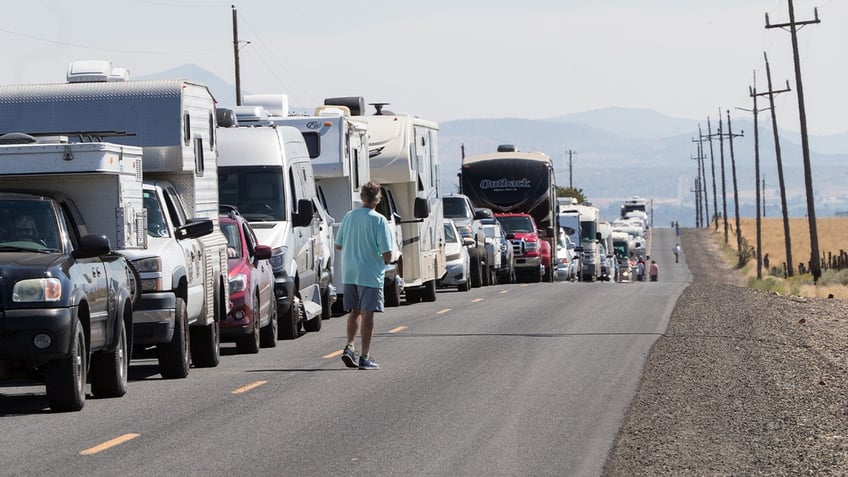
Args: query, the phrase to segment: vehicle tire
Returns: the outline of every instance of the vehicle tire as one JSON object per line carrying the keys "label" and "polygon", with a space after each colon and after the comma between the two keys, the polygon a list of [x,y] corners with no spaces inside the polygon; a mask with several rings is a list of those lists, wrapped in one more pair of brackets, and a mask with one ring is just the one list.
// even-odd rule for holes
{"label": "vehicle tire", "polygon": [[400,306],[400,293],[397,286],[397,278],[393,278],[385,282],[384,289],[384,307],[396,307]]}
{"label": "vehicle tire", "polygon": [[314,317],[304,322],[303,327],[306,332],[317,332],[321,331],[323,318],[321,312]]}
{"label": "vehicle tire", "polygon": [[[126,394],[129,359],[129,349],[125,323],[121,315],[120,334],[116,348],[111,351],[100,351],[92,355],[90,373],[92,394],[96,397],[120,397]],[[129,316],[133,315],[130,310]]]}
{"label": "vehicle tire", "polygon": [[533,283],[538,283],[540,282],[542,277],[542,273],[540,273],[540,270],[536,270],[531,273],[530,280]]}
{"label": "vehicle tire", "polygon": [[427,302],[435,302],[437,297],[436,292],[436,280],[431,280],[425,283],[425,288],[421,292],[420,297],[422,301]]}
{"label": "vehicle tire", "polygon": [[288,313],[283,317],[283,321],[279,323],[278,339],[291,340],[298,338],[299,333],[300,320],[301,312],[301,307],[300,300],[296,295],[292,300]]}
{"label": "vehicle tire", "polygon": [[461,292],[466,292],[470,290],[469,278],[468,280],[467,276],[465,282],[457,286],[457,290]]}
{"label": "vehicle tire", "polygon": [[321,319],[330,319],[332,315],[332,306],[330,303],[330,289],[329,285],[321,291],[321,302],[322,306]]}
{"label": "vehicle tire", "polygon": [[491,269],[485,261],[482,265],[482,271],[481,280],[483,286],[487,286],[491,285]]}
{"label": "vehicle tire", "polygon": [[553,275],[551,272],[551,267],[546,267],[545,270],[542,280],[547,283],[549,283],[553,282]]}
{"label": "vehicle tire", "polygon": [[75,323],[75,333],[71,343],[70,356],[49,363],[45,369],[46,393],[49,406],[55,412],[81,411],[85,403],[85,387],[87,379],[88,359],[84,334],[81,322],[76,318]]}
{"label": "vehicle tire", "polygon": [[169,343],[161,343],[157,345],[157,355],[160,373],[163,379],[179,379],[184,378],[188,375],[190,366],[189,341],[187,315],[186,304],[184,298],[176,297],[175,324],[172,338]]}
{"label": "vehicle tire", "polygon": [[471,257],[471,263],[470,271],[471,287],[476,288],[483,286],[482,275],[482,265],[478,257]]}
{"label": "vehicle tire", "polygon": [[496,270],[495,270],[493,266],[491,269],[490,282],[491,285],[497,285],[498,283],[498,276],[499,276]]}
{"label": "vehicle tire", "polygon": [[221,302],[222,291],[219,286],[216,286],[214,297],[213,323],[203,326],[198,326],[190,327],[190,346],[193,364],[197,367],[215,367],[219,364],[220,358],[220,321],[226,318],[222,315],[222,311],[226,309]]}
{"label": "vehicle tire", "polygon": [[258,353],[260,346],[260,333],[261,315],[259,307],[259,301],[258,294],[254,293],[253,299],[252,328],[252,332],[248,335],[239,337],[236,341],[236,351],[241,354],[254,354]]}
{"label": "vehicle tire", "polygon": [[421,299],[421,294],[419,289],[406,289],[405,292],[405,302],[408,304],[413,304],[418,303]]}
{"label": "vehicle tire", "polygon": [[278,316],[276,303],[272,303],[270,307],[270,323],[260,330],[260,346],[263,348],[271,348],[276,347],[278,336]]}

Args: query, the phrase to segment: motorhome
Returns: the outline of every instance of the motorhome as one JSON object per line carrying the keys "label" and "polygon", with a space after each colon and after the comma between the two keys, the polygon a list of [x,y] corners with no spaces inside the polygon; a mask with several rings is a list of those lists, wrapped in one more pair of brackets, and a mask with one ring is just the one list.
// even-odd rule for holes
{"label": "motorhome", "polygon": [[[440,197],[438,138],[439,124],[404,113],[394,113],[385,109],[386,103],[374,103],[376,114],[362,117],[367,123],[371,178],[381,184],[383,199],[376,210],[386,216],[394,230],[396,238],[402,244],[401,255],[397,260],[399,277],[408,303],[436,300],[437,280],[446,272],[446,263],[442,203]],[[397,300],[398,285],[387,282],[386,291],[386,301]]]}
{"label": "motorhome", "polygon": [[148,226],[148,245],[146,249],[125,249],[121,251],[132,260],[141,275],[142,293],[133,313],[133,332],[135,345],[156,345],[162,377],[184,377],[188,374],[189,348],[191,360],[196,367],[218,366],[219,358],[219,321],[226,315],[228,303],[226,239],[218,228],[217,153],[215,100],[207,86],[184,80],[160,80],[130,81],[127,74],[115,75],[109,61],[73,62],[67,70],[67,83],[7,85],[0,86],[0,133],[15,131],[42,136],[67,136],[75,143],[107,138],[110,143],[142,147],[143,202],[151,222],[153,206],[166,225],[156,237]]}
{"label": "motorhome", "polygon": [[582,281],[595,281],[600,277],[601,255],[600,248],[601,233],[599,229],[599,209],[593,206],[582,204],[567,206],[563,212],[565,214],[573,214],[579,216],[579,241],[578,243],[580,255],[580,276]]}
{"label": "motorhome", "polygon": [[[559,209],[557,200],[553,161],[548,155],[540,152],[521,152],[511,145],[500,145],[497,152],[463,158],[462,163],[460,184],[462,193],[468,196],[477,207],[489,208],[496,213],[526,213],[532,216],[543,238],[552,250],[556,250],[555,217]],[[553,270],[548,266],[543,277],[543,281],[553,281],[554,275]]]}

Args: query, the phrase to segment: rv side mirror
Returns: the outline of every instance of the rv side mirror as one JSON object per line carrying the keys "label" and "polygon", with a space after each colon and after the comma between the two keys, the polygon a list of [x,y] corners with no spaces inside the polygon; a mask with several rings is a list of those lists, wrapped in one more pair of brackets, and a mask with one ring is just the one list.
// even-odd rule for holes
{"label": "rv side mirror", "polygon": [[600,232],[596,232],[595,237],[598,241],[602,240],[602,234]]}
{"label": "rv side mirror", "polygon": [[312,201],[307,199],[299,199],[297,203],[297,212],[293,216],[292,222],[295,227],[304,227],[310,224],[314,215],[314,209]]}
{"label": "rv side mirror", "polygon": [[81,259],[89,258],[107,254],[111,251],[110,243],[107,237],[103,235],[94,234],[90,234],[82,237],[79,242],[79,246],[72,254],[74,258]]}
{"label": "rv side mirror", "polygon": [[271,258],[272,254],[272,250],[269,246],[265,245],[257,245],[254,251],[254,256],[256,260],[266,260]]}
{"label": "rv side mirror", "polygon": [[197,238],[213,233],[214,227],[211,219],[189,219],[187,224],[177,228],[175,233],[178,239]]}
{"label": "rv side mirror", "polygon": [[473,238],[469,237],[463,237],[462,240],[463,245],[466,246],[466,247],[475,245],[475,242]]}
{"label": "rv side mirror", "polygon": [[423,219],[428,217],[430,213],[430,209],[429,202],[424,198],[416,198],[414,204],[414,217],[417,219]]}

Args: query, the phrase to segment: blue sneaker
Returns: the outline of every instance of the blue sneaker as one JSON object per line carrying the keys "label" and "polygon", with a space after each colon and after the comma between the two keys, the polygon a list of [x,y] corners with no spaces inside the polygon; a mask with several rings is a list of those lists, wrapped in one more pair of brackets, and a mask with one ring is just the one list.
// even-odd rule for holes
{"label": "blue sneaker", "polygon": [[378,364],[369,356],[360,356],[359,363],[359,369],[368,370],[372,370],[380,368]]}
{"label": "blue sneaker", "polygon": [[350,347],[346,346],[343,351],[341,358],[345,365],[349,368],[358,368],[357,361],[357,356],[355,351]]}

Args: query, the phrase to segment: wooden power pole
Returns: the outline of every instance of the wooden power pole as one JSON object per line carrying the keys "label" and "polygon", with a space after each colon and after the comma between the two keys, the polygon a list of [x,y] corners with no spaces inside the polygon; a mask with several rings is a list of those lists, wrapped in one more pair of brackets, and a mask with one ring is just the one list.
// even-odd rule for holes
{"label": "wooden power pole", "polygon": [[241,105],[240,65],[239,52],[238,27],[237,22],[237,12],[236,7],[232,4],[232,14],[233,36],[234,59],[235,73],[235,85],[236,105]]}
{"label": "wooden power pole", "polygon": [[774,28],[788,28],[791,34],[795,72],[796,86],[800,122],[806,194],[811,247],[810,268],[815,284],[821,276],[821,258],[819,252],[811,168],[804,95],[801,75],[797,31],[799,26],[820,23],[817,9],[814,9],[815,20],[796,22],[793,1],[788,0],[789,23],[770,25],[767,13],[765,17],[767,29]]}

